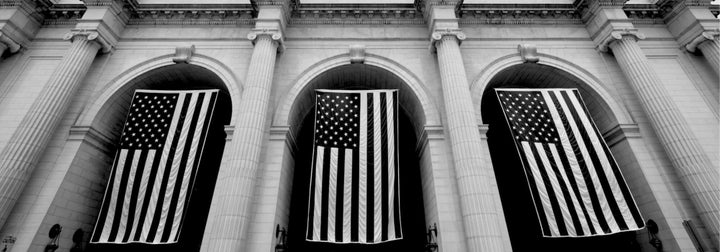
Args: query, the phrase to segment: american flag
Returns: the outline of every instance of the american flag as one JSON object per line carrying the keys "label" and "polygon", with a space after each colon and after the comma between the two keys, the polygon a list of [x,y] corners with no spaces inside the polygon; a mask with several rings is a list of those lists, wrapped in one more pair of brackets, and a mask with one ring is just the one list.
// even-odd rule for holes
{"label": "american flag", "polygon": [[124,127],[120,137],[120,148],[116,154],[99,216],[91,239],[91,243],[142,243],[157,244],[176,243],[180,235],[181,227],[188,204],[194,180],[201,157],[218,92],[217,90],[173,91],[137,90],[134,95]]}
{"label": "american flag", "polygon": [[633,198],[613,156],[589,114],[577,89],[495,89],[523,165],[544,237],[575,237],[603,235],[644,228],[644,223]]}
{"label": "american flag", "polygon": [[378,243],[402,238],[399,207],[399,180],[397,140],[397,90],[363,90],[353,91],[331,90],[316,90],[316,102],[314,148],[306,239],[312,241],[339,243]]}

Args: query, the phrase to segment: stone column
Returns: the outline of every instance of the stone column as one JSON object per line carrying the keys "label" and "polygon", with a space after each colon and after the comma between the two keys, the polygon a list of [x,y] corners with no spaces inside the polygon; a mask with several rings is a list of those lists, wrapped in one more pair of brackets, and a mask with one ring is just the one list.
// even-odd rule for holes
{"label": "stone column", "polygon": [[0,153],[0,227],[4,224],[13,207],[39,160],[52,135],[69,106],[73,96],[84,78],[103,43],[97,32],[84,30],[75,30],[65,35],[65,40],[71,40],[72,44],[51,76],[49,81],[34,102],[16,130],[11,137],[2,153]]}
{"label": "stone column", "polygon": [[493,178],[490,173],[489,161],[482,158],[482,147],[470,91],[459,45],[461,40],[465,39],[465,35],[458,30],[449,30],[434,32],[432,36],[432,42],[437,51],[447,122],[447,128],[450,138],[456,177],[460,195],[461,207],[468,251],[502,251],[503,247],[500,233],[501,228],[497,220],[504,217],[497,213],[493,196],[490,185]]}
{"label": "stone column", "polygon": [[636,41],[645,37],[632,29],[624,30],[611,32],[609,37],[601,44],[600,49],[610,47],[619,65],[639,99],[646,114],[662,145],[669,157],[705,226],[709,228],[713,236],[717,239],[720,223],[720,192],[718,188],[718,168],[713,167],[710,160],[691,131],[676,104],[672,101],[669,93],[662,85],[660,80]]}
{"label": "stone column", "polygon": [[230,154],[226,160],[227,164],[219,172],[214,199],[217,209],[212,213],[214,222],[209,225],[210,230],[206,234],[207,238],[202,251],[243,251],[247,237],[247,230],[250,225],[251,209],[255,184],[257,177],[264,135],[266,128],[267,114],[273,77],[276,55],[281,42],[281,34],[275,31],[259,30],[249,34],[247,38],[254,42],[255,46],[251,59],[243,93],[240,99],[239,110],[231,143]]}
{"label": "stone column", "polygon": [[695,52],[699,48],[705,57],[710,63],[716,73],[720,73],[720,31],[704,31],[690,43],[686,45],[686,49],[690,52]]}

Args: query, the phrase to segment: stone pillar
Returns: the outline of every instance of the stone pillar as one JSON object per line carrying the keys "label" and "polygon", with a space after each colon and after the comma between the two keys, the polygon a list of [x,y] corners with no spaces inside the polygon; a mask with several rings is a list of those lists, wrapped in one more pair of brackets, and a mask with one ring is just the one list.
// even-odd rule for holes
{"label": "stone pillar", "polygon": [[504,251],[498,219],[505,218],[497,212],[490,184],[494,178],[490,173],[489,160],[484,160],[482,154],[481,139],[479,133],[472,100],[465,70],[459,45],[461,40],[465,39],[465,35],[458,30],[448,29],[444,31],[437,31],[432,34],[432,46],[436,48],[442,86],[444,103],[447,121],[447,128],[450,138],[456,178],[458,186],[468,251]]}
{"label": "stone pillar", "polygon": [[710,63],[716,73],[720,74],[720,31],[704,31],[690,43],[684,47],[690,52],[695,52],[699,48],[705,57]]}
{"label": "stone pillar", "polygon": [[73,96],[87,73],[95,56],[104,43],[97,32],[84,30],[75,30],[65,35],[65,40],[71,40],[72,44],[51,76],[49,81],[34,102],[3,150],[0,154],[0,227],[4,224],[14,205],[33,171],[52,135],[69,106]]}
{"label": "stone pillar", "polygon": [[281,42],[281,35],[278,31],[258,30],[248,35],[248,39],[254,42],[255,46],[251,59],[238,112],[229,155],[219,173],[213,203],[217,208],[211,211],[213,222],[209,224],[205,240],[202,247],[202,251],[243,251],[247,237],[247,231],[250,221],[254,190],[258,172],[264,135],[266,128],[267,114],[272,84],[276,55]]}
{"label": "stone pillar", "polygon": [[663,147],[668,155],[684,186],[705,226],[709,228],[713,237],[717,238],[720,224],[720,192],[718,188],[718,169],[712,166],[711,161],[698,142],[676,105],[671,99],[669,92],[663,87],[660,80],[636,41],[645,37],[632,28],[624,30],[611,32],[600,47],[600,49],[610,47],[619,65],[639,99],[644,110]]}

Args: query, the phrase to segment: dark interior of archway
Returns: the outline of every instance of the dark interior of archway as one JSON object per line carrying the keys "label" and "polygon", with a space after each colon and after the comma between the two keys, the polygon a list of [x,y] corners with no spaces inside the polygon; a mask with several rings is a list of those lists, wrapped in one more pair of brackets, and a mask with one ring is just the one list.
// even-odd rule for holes
{"label": "dark interior of archway", "polygon": [[[124,251],[142,252],[147,251],[199,251],[203,236],[225,143],[224,125],[228,125],[231,117],[231,102],[229,94],[222,81],[213,73],[203,68],[185,64],[178,64],[155,70],[137,78],[117,99],[122,99],[122,96],[131,96],[136,89],[179,90],[220,89],[219,95],[215,107],[205,145],[192,190],[190,200],[180,232],[179,242],[172,244],[161,244],[157,245],[137,243],[127,244],[88,244],[87,251],[117,252]],[[115,120],[113,129],[121,130],[129,103],[129,98],[123,109],[114,110],[114,113],[121,113],[120,120]],[[107,135],[119,136],[120,132],[114,132]],[[119,143],[119,138],[115,136],[114,143]],[[105,167],[108,171],[108,178],[110,167]]]}
{"label": "dark interior of archway", "polygon": [[379,244],[368,245],[352,244],[336,244],[305,241],[305,231],[307,227],[308,199],[311,161],[313,145],[313,126],[314,118],[312,112],[305,116],[297,138],[297,149],[295,153],[295,171],[290,209],[290,218],[288,228],[288,246],[290,251],[341,251],[345,252],[364,251],[382,252],[387,251],[423,251],[425,243],[425,217],[420,174],[419,157],[416,149],[418,141],[410,119],[405,111],[401,109],[398,126],[399,130],[400,184],[401,220],[403,236],[402,240],[392,241]]}
{"label": "dark interior of archway", "polygon": [[[542,237],[540,226],[520,157],[512,138],[511,133],[495,95],[494,88],[556,88],[579,87],[581,83],[557,69],[546,66],[531,64],[524,64],[503,71],[491,80],[482,97],[482,114],[483,122],[489,125],[487,136],[489,148],[513,251],[641,251],[633,232],[628,232],[611,235],[581,238],[546,238]],[[587,92],[580,91],[586,103],[591,98]],[[593,115],[594,119],[601,115]]]}

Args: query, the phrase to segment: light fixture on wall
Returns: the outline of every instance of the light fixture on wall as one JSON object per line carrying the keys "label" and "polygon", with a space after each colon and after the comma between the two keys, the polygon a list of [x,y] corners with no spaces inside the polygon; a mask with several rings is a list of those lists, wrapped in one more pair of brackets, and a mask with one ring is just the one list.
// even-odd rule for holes
{"label": "light fixture on wall", "polygon": [[425,251],[428,252],[434,252],[438,250],[437,237],[437,224],[435,223],[431,226],[429,226],[429,228],[427,232],[427,239],[425,247]]}
{"label": "light fixture on wall", "polygon": [[62,231],[62,226],[58,225],[60,224],[56,224],[51,227],[51,228],[48,235],[49,235],[50,240],[48,244],[46,246],[44,251],[47,252],[53,252],[59,248],[58,239],[59,241],[59,236]]}
{"label": "light fixture on wall", "polygon": [[277,242],[275,248],[275,252],[283,252],[287,251],[286,236],[287,238],[287,231],[285,228],[281,228],[278,223],[276,226],[276,230],[275,235],[277,239]]}
{"label": "light fixture on wall", "polygon": [[5,237],[4,237],[2,241],[3,247],[2,252],[5,252],[10,251],[16,240],[16,237],[9,235]]}
{"label": "light fixture on wall", "polygon": [[82,229],[78,228],[74,233],[72,239],[74,244],[72,248],[71,247],[70,252],[81,252],[83,251],[82,247],[82,243],[84,236],[84,232]]}
{"label": "light fixture on wall", "polygon": [[657,234],[659,230],[659,228],[657,224],[652,219],[648,219],[646,225],[648,233],[649,240],[649,244],[654,247],[659,251],[661,251],[663,246],[661,240],[657,238]]}

